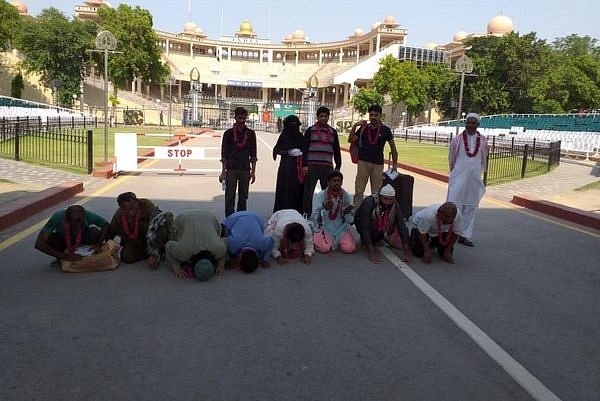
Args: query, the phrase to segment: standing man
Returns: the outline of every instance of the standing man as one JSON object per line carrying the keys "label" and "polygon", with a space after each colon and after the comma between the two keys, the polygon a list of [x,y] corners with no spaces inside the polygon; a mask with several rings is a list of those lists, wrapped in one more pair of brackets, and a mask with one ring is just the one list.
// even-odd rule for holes
{"label": "standing man", "polygon": [[434,204],[421,210],[414,215],[412,221],[413,227],[410,234],[411,248],[414,256],[422,258],[423,262],[427,264],[432,262],[431,248],[437,249],[438,255],[450,264],[456,263],[453,258],[454,245],[457,239],[463,232],[464,228],[462,216],[454,203],[450,202],[446,202],[441,205]]}
{"label": "standing man", "polygon": [[235,210],[236,192],[238,197],[237,204],[237,211],[242,211],[247,210],[247,201],[249,190],[249,184],[255,182],[255,173],[257,158],[257,151],[256,134],[254,130],[250,129],[246,126],[246,120],[249,112],[243,107],[237,107],[234,112],[235,120],[234,126],[224,132],[222,140],[221,157],[222,171],[219,177],[220,182],[225,181],[226,185],[225,192],[225,217],[231,215]]}
{"label": "standing man", "polygon": [[480,116],[474,112],[466,115],[465,130],[459,135],[452,139],[449,150],[449,168],[450,172],[448,186],[447,200],[456,204],[462,215],[465,226],[464,235],[459,236],[458,243],[468,246],[473,247],[472,237],[476,210],[482,197],[485,193],[485,187],[483,183],[483,175],[487,167],[488,144],[486,138],[477,131],[480,121]]}
{"label": "standing man", "polygon": [[342,188],[343,176],[341,172],[337,171],[333,171],[329,175],[327,188],[315,195],[313,209],[312,219],[316,226],[323,228],[314,233],[314,247],[318,252],[325,253],[338,249],[345,253],[353,253],[356,249],[356,243],[354,235],[352,234],[354,219],[352,197],[349,193]]}
{"label": "standing man", "polygon": [[403,249],[403,260],[406,262],[411,262],[411,252],[409,244],[409,234],[403,218],[401,214],[400,208],[395,198],[395,189],[389,184],[382,188],[379,192],[364,198],[355,214],[355,225],[360,235],[362,243],[367,249],[369,258],[372,263],[379,263],[380,259],[375,246],[385,241],[393,247],[397,249]]}
{"label": "standing man", "polygon": [[256,213],[251,211],[243,211],[234,213],[227,217],[222,225],[224,231],[223,236],[228,238],[228,251],[236,264],[246,273],[251,273],[255,271],[259,264],[265,268],[270,267],[269,259],[273,250],[274,245],[274,241],[272,237],[263,233],[264,222],[260,216]]}
{"label": "standing man", "polygon": [[335,171],[339,171],[341,167],[341,154],[338,134],[336,130],[328,124],[330,114],[330,110],[326,107],[321,106],[317,110],[317,122],[312,126],[307,129],[304,135],[303,156],[303,173],[304,177],[303,204],[303,212],[309,217],[312,212],[312,201],[317,181],[319,181],[323,191],[327,186],[327,180],[329,175],[334,169],[333,161],[335,163]]}
{"label": "standing man", "polygon": [[[221,237],[221,225],[212,212],[205,210],[187,210],[176,216],[169,234],[169,239],[165,247],[166,259],[177,278],[187,278],[193,276],[202,281],[207,280],[215,273],[222,276],[227,258],[227,240]],[[194,269],[192,275],[184,270],[184,264]]]}
{"label": "standing man", "polygon": [[373,105],[368,108],[370,124],[363,120],[358,122],[353,125],[348,139],[350,143],[358,141],[359,147],[357,169],[357,173],[355,181],[355,192],[353,201],[355,209],[359,207],[364,196],[364,192],[368,181],[370,181],[371,193],[375,194],[379,192],[383,182],[384,148],[386,141],[389,145],[392,156],[392,170],[397,171],[397,164],[398,154],[391,129],[381,123],[382,109],[380,105]]}

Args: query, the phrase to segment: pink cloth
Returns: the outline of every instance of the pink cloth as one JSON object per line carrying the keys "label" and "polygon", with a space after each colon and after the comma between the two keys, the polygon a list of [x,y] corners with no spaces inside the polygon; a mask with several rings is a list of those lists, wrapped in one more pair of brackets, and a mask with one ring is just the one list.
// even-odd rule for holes
{"label": "pink cloth", "polygon": [[323,230],[317,232],[315,231],[313,239],[314,247],[317,252],[324,253],[328,253],[332,250],[333,244],[333,240],[330,234]]}
{"label": "pink cloth", "polygon": [[346,231],[342,236],[340,239],[339,246],[341,251],[345,253],[353,253],[356,249],[356,242],[354,238],[350,232]]}

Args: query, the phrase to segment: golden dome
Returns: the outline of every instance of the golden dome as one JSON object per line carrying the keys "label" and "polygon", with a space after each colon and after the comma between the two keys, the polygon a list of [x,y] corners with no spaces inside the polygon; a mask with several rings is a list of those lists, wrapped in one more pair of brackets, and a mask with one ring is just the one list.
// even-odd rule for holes
{"label": "golden dome", "polygon": [[458,42],[464,40],[468,35],[468,33],[462,30],[459,30],[461,31],[456,32],[453,38],[453,40],[454,42]]}
{"label": "golden dome", "polygon": [[19,0],[16,0],[11,3],[17,10],[18,10],[19,14],[28,14],[28,9],[27,5],[23,2]]}
{"label": "golden dome", "polygon": [[424,48],[428,50],[433,50],[439,45],[431,41],[424,45]]}
{"label": "golden dome", "polygon": [[511,19],[503,15],[498,15],[490,20],[487,25],[487,33],[493,35],[501,35],[506,34],[512,32],[514,27]]}
{"label": "golden dome", "polygon": [[244,34],[252,34],[253,32],[253,27],[251,23],[250,23],[248,19],[244,19],[239,28],[239,33]]}
{"label": "golden dome", "polygon": [[383,22],[384,25],[394,25],[396,24],[395,19],[393,16],[389,15],[387,16],[385,16]]}
{"label": "golden dome", "polygon": [[196,24],[190,21],[191,22],[187,22],[184,26],[184,33],[195,33],[196,25]]}
{"label": "golden dome", "polygon": [[292,34],[292,38],[295,40],[304,40],[305,38],[305,33],[301,30],[295,30]]}

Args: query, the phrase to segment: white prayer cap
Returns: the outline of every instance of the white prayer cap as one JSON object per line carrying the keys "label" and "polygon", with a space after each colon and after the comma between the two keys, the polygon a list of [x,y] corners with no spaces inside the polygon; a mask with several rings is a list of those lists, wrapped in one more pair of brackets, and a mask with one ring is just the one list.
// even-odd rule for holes
{"label": "white prayer cap", "polygon": [[388,184],[381,188],[380,193],[381,196],[395,197],[395,191],[393,187],[389,184]]}
{"label": "white prayer cap", "polygon": [[473,118],[477,120],[478,124],[480,121],[480,116],[476,113],[471,112],[466,115],[466,119],[464,120],[468,120],[469,118]]}

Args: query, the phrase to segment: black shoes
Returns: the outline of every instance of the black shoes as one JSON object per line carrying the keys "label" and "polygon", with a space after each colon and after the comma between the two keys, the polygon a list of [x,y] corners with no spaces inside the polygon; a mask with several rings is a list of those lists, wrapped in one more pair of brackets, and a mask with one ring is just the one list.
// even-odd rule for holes
{"label": "black shoes", "polygon": [[468,247],[474,247],[474,246],[473,242],[466,238],[461,236],[460,235],[457,241],[460,244],[464,245]]}

